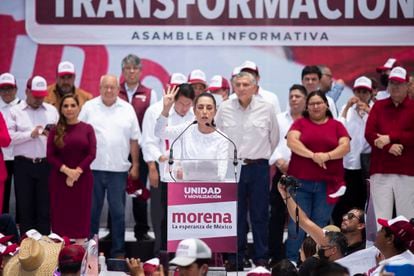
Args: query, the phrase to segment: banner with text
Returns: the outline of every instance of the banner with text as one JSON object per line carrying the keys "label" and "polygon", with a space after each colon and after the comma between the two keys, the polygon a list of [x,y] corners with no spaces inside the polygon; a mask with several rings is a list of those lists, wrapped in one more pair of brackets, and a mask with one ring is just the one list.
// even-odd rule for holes
{"label": "banner with text", "polygon": [[214,1],[200,0],[196,1],[160,0],[155,1],[113,0],[75,1],[53,0],[26,0],[26,28],[31,38],[38,43],[47,44],[82,44],[93,45],[100,44],[123,45],[276,45],[290,46],[319,45],[414,45],[412,37],[414,30],[412,22],[414,18],[414,0],[375,1],[363,0],[356,1],[352,0],[337,1],[319,0],[258,0],[254,1],[242,0]]}
{"label": "banner with text", "polygon": [[236,183],[211,183],[189,182],[174,182],[168,184],[168,215],[167,219],[168,223],[168,252],[175,252],[178,244],[181,240],[188,238],[197,238],[201,239],[207,243],[213,252],[236,252],[237,244],[237,187]]}

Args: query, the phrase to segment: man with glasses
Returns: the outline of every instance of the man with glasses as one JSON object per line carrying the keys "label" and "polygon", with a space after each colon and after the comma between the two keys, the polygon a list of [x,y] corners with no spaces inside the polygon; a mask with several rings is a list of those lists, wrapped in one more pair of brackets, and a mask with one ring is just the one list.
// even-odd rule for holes
{"label": "man with glasses", "polygon": [[[17,87],[15,77],[9,73],[5,73],[0,75],[0,110],[7,124],[10,120],[10,108],[16,104],[20,103],[20,99],[16,96],[17,92]],[[3,213],[9,213],[9,208],[12,180],[14,173],[14,165],[13,146],[9,146],[1,149],[3,153],[4,158],[7,171],[7,177],[5,183],[3,198],[3,206],[0,206]]]}
{"label": "man with glasses", "polygon": [[[347,248],[342,252],[344,256],[365,248],[365,243],[364,234],[365,229],[364,210],[353,208],[342,217],[341,232],[347,240]],[[298,210],[299,226],[316,241],[315,242],[321,246],[329,245],[327,243],[325,231],[311,220],[309,218],[306,214],[296,203],[284,186],[278,183],[278,189],[282,197],[285,201],[289,214],[294,221],[296,221],[296,207]]]}
{"label": "man with glasses", "polygon": [[320,81],[320,90],[324,92],[327,96],[331,97],[334,101],[336,103],[341,95],[342,91],[344,90],[345,84],[343,80],[342,79],[338,79],[334,80],[333,77],[331,69],[328,66],[324,65],[320,65],[318,66],[321,71],[322,75]]}
{"label": "man with glasses", "polygon": [[[366,126],[365,133],[365,137],[372,148],[370,171],[370,191],[376,217],[379,218],[392,219],[394,205],[395,204],[397,216],[402,215],[408,218],[414,217],[414,165],[414,126],[413,122],[414,114],[414,102],[408,96],[408,76],[406,70],[401,67],[396,67],[391,70],[389,77],[388,90],[391,96],[386,99],[376,101],[371,110]],[[377,229],[381,228],[378,223]]]}

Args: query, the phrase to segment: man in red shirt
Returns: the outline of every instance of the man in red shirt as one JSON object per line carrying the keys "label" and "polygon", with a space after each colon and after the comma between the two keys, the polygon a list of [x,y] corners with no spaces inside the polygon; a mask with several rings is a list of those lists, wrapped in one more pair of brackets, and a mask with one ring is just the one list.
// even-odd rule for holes
{"label": "man in red shirt", "polygon": [[[414,130],[413,117],[414,119],[414,101],[408,98],[408,76],[406,70],[401,67],[396,67],[390,72],[388,90],[391,98],[376,101],[369,115],[364,136],[372,148],[370,171],[371,195],[376,216],[380,218],[391,219],[393,214],[393,207],[395,202],[397,216],[402,215],[409,218],[414,217]],[[377,224],[378,231],[381,227]]]}

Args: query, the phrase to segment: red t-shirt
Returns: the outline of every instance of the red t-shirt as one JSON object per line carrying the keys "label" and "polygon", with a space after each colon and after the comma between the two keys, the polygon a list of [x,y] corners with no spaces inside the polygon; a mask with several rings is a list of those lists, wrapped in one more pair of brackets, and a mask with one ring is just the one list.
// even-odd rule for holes
{"label": "red t-shirt", "polygon": [[[293,123],[290,130],[296,130],[301,133],[300,140],[305,146],[307,148],[313,152],[328,152],[334,150],[338,145],[339,139],[343,137],[350,137],[342,123],[331,118],[326,122],[322,124],[317,124],[306,118],[300,118]],[[327,168],[328,169],[323,169],[310,158],[306,158],[298,155],[293,152],[289,166],[288,174],[301,179],[313,181],[324,181],[329,184],[335,182],[333,185],[342,185],[344,177],[343,163],[342,159],[330,160],[325,163]],[[331,191],[335,191],[335,187],[327,188]]]}

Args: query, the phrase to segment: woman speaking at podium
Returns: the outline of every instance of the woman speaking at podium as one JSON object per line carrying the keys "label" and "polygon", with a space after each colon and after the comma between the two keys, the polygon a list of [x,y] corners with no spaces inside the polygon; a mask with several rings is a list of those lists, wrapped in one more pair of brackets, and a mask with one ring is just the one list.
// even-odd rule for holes
{"label": "woman speaking at podium", "polygon": [[[163,98],[163,109],[155,125],[155,135],[162,139],[167,139],[173,142],[170,149],[174,151],[174,155],[170,155],[170,164],[174,162],[173,158],[183,160],[182,164],[183,173],[182,178],[185,180],[214,180],[215,176],[212,169],[217,168],[217,178],[222,179],[225,177],[227,169],[227,161],[223,162],[228,158],[228,146],[229,141],[215,128],[214,119],[217,111],[215,99],[210,93],[205,92],[197,96],[194,101],[193,107],[196,120],[192,122],[174,126],[167,126],[169,112],[173,105],[177,94],[180,89],[193,89],[188,84],[181,84],[183,85],[172,87],[168,87]],[[178,138],[181,142],[174,148],[174,143]],[[181,179],[180,172],[176,176]],[[223,160],[222,162],[216,160]]]}

